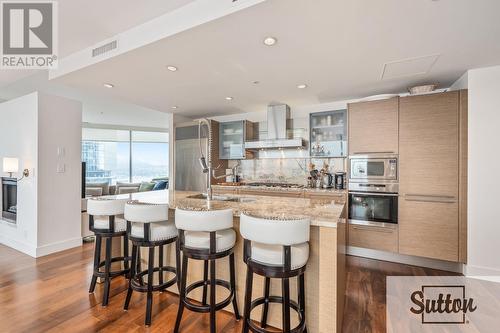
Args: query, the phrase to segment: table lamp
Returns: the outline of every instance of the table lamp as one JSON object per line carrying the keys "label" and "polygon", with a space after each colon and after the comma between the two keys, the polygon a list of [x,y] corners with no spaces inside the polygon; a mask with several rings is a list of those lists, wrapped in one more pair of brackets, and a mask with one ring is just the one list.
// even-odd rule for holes
{"label": "table lamp", "polygon": [[15,173],[17,173],[19,170],[19,162],[18,158],[14,158],[4,157],[3,160],[3,172],[5,173],[9,173],[9,177],[12,178],[12,174]]}
{"label": "table lamp", "polygon": [[[15,173],[19,172],[19,159],[17,158],[4,157],[3,160],[3,172],[8,173],[9,173],[9,177],[12,178],[12,174]],[[29,176],[29,170],[24,168],[23,173],[23,177],[20,179],[18,179],[18,181],[22,179]]]}

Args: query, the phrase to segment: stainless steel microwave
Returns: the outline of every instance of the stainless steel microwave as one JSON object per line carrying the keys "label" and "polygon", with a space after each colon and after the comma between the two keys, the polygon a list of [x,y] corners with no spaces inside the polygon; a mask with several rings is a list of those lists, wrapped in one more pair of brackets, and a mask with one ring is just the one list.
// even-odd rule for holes
{"label": "stainless steel microwave", "polygon": [[398,155],[389,155],[371,154],[369,155],[358,155],[350,156],[349,161],[350,161],[349,168],[350,172],[349,179],[352,182],[378,181],[391,182],[398,182]]}

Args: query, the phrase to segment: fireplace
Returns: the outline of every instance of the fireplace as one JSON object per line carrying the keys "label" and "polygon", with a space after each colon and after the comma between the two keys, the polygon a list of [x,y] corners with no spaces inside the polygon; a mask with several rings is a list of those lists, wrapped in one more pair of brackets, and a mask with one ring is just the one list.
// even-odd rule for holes
{"label": "fireplace", "polygon": [[17,215],[17,178],[10,178],[2,177],[2,218],[15,223]]}

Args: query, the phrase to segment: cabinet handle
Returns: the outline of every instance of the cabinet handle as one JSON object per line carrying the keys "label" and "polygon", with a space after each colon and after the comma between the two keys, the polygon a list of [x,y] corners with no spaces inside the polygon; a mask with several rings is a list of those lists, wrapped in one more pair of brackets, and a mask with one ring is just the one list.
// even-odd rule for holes
{"label": "cabinet handle", "polygon": [[429,202],[446,203],[455,203],[457,202],[457,198],[453,196],[448,196],[430,195],[410,194],[406,194],[404,197],[405,201]]}
{"label": "cabinet handle", "polygon": [[371,227],[361,227],[356,225],[352,225],[352,228],[357,230],[368,231],[372,231],[384,233],[393,233],[394,231],[394,229],[387,228]]}

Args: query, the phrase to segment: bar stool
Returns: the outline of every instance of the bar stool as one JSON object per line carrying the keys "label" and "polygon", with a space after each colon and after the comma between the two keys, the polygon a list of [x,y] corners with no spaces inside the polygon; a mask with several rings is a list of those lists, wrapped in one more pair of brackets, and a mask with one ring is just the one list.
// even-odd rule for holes
{"label": "bar stool", "polygon": [[[237,235],[233,229],[233,210],[196,211],[184,210],[177,208],[175,214],[175,222],[179,232],[180,249],[182,253],[182,275],[180,289],[180,300],[174,332],[179,332],[184,307],[192,311],[202,313],[210,313],[210,333],[216,333],[216,311],[221,310],[232,302],[236,319],[240,319],[236,298],[234,250]],[[204,260],[204,279],[187,286],[188,259]],[[229,256],[230,276],[230,282],[216,278],[216,260]],[[195,303],[188,299],[188,294],[192,291],[203,286],[202,305]],[[216,304],[216,285],[226,288],[230,293],[226,299]],[[207,305],[207,289],[210,285],[210,301]],[[208,263],[210,263],[210,277],[208,280]]]}
{"label": "bar stool", "polygon": [[[104,289],[102,302],[102,306],[107,306],[109,299],[110,283],[112,278],[123,275],[128,276],[130,271],[129,266],[130,258],[128,254],[128,240],[126,232],[126,221],[120,216],[123,216],[126,200],[116,200],[100,198],[90,198],[87,202],[87,212],[89,216],[89,229],[95,233],[95,245],[94,256],[93,273],[89,290],[89,293],[93,293],[95,289],[97,278],[104,279]],[[123,237],[123,256],[116,257],[112,257],[112,242],[114,237]],[[124,269],[120,270],[111,271],[111,264],[114,262],[123,262]],[[106,241],[105,260],[101,262],[101,248],[103,237]],[[104,271],[100,270],[104,266]]]}
{"label": "bar stool", "polygon": [[[145,324],[147,326],[151,326],[152,308],[152,299],[154,291],[163,291],[173,285],[178,281],[180,263],[179,252],[176,245],[176,267],[164,266],[163,252],[164,246],[176,242],[178,234],[177,230],[173,221],[168,221],[168,214],[169,208],[167,204],[147,204],[134,201],[129,201],[125,206],[125,218],[127,222],[127,234],[132,243],[132,253],[131,276],[124,306],[124,310],[128,310],[133,291],[143,292],[147,293]],[[148,266],[146,270],[141,270],[140,261],[140,251],[141,247],[146,247],[149,249]],[[158,266],[155,268],[155,247],[159,247],[159,255]],[[169,272],[176,275],[164,282],[164,272]],[[158,284],[154,284],[153,280],[155,273],[158,273]],[[147,277],[147,283],[144,283],[144,277]]]}
{"label": "bar stool", "polygon": [[[244,261],[247,265],[247,271],[243,333],[252,332],[266,333],[267,319],[269,303],[282,303],[283,332],[306,332],[305,299],[305,290],[304,275],[309,255],[309,245],[310,219],[284,220],[260,218],[242,214],[240,218],[240,232],[244,240]],[[264,276],[264,296],[252,301],[253,273]],[[282,282],[282,297],[270,296],[270,278],[279,278]],[[293,277],[298,277],[298,302],[290,300],[289,279]],[[251,320],[251,311],[259,305],[263,305],[260,327]],[[292,329],[290,327],[290,308],[298,313],[299,322],[298,326]]]}

